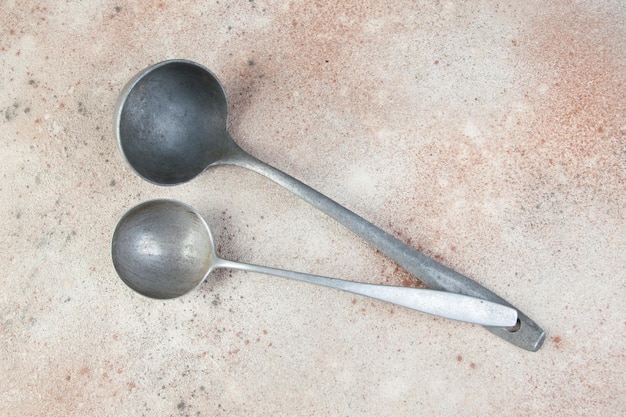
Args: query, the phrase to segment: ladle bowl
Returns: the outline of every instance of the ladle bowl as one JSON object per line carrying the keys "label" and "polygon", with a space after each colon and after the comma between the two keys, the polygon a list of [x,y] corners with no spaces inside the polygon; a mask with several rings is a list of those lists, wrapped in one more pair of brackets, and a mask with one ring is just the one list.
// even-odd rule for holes
{"label": "ladle bowl", "polygon": [[159,299],[175,298],[190,292],[203,282],[215,268],[230,268],[284,277],[332,288],[384,301],[441,317],[490,326],[513,326],[517,319],[517,311],[512,308],[472,297],[446,292],[422,289],[387,286],[349,281],[226,260],[218,256],[208,224],[196,210],[189,206],[175,200],[152,200],[140,204],[129,210],[120,220],[114,232],[112,242],[112,257],[114,266],[121,279],[132,289],[148,297]]}
{"label": "ladle bowl", "polygon": [[[224,164],[235,165],[250,169],[267,177],[330,216],[392,259],[431,288],[462,294],[513,307],[510,303],[471,279],[447,267],[418,251],[307,185],[245,152],[231,138],[227,129],[227,99],[221,84],[213,73],[200,64],[185,60],[171,60],[158,63],[141,71],[122,90],[115,113],[115,131],[120,149],[127,162],[144,179],[158,185],[173,185],[189,181],[209,167]],[[518,309],[518,323],[511,328],[489,327],[490,331],[513,344],[531,351],[537,351],[545,339],[545,331]]]}
{"label": "ladle bowl", "polygon": [[140,176],[153,183],[161,185],[176,185],[191,180],[212,164],[220,162],[234,145],[227,132],[227,103],[225,94],[216,77],[205,68],[185,62],[174,62],[144,71],[133,80],[123,97],[123,105],[119,109],[116,127],[120,147],[129,164]]}

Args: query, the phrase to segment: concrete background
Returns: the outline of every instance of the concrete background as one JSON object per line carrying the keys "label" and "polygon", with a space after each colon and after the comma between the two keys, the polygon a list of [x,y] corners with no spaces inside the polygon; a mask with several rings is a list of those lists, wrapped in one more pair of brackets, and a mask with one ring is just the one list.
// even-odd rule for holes
{"label": "concrete background", "polygon": [[[513,1],[439,2],[183,1],[3,1],[0,5],[0,175],[1,252],[0,333],[0,414],[4,416],[240,416],[577,415],[619,415],[625,411],[626,279],[626,7],[624,1]],[[163,189],[141,180],[124,164],[113,135],[112,117],[119,90],[140,69],[169,58],[188,58],[211,68],[223,82],[230,101],[230,133],[245,150],[300,179],[418,249],[474,279],[519,307],[547,331],[545,344],[536,354],[521,350],[477,326],[461,324],[310,285],[241,272],[220,271],[195,292],[171,302],[151,301],[132,292],[118,279],[110,260],[110,238],[118,218],[129,208],[149,198],[177,198],[197,208],[209,222],[224,258],[368,282],[419,287],[420,283],[342,227],[262,177],[235,167],[213,168],[187,184]]]}

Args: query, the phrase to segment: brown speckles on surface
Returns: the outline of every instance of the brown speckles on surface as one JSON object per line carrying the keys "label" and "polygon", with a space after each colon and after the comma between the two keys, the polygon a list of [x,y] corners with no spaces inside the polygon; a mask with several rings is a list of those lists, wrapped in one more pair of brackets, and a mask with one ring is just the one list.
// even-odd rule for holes
{"label": "brown speckles on surface", "polygon": [[560,336],[554,336],[550,338],[550,339],[553,345],[556,349],[561,349],[561,346],[562,340]]}
{"label": "brown speckles on surface", "polygon": [[621,56],[624,45],[623,34],[613,30],[619,27],[619,19],[602,11],[586,10],[569,4],[564,7],[553,5],[540,12],[525,32],[527,38],[520,53],[527,61],[530,76],[528,80],[528,94],[534,108],[534,114],[529,121],[531,143],[526,145],[528,151],[524,160],[528,165],[527,169],[553,176],[552,180],[569,183],[573,188],[590,193],[603,199],[611,199],[605,191],[626,187],[626,175],[624,167],[623,139],[620,134],[626,119],[626,101],[622,98],[626,84],[626,64]]}
{"label": "brown speckles on surface", "polygon": [[386,265],[381,270],[381,274],[384,278],[384,282],[379,282],[382,284],[387,285],[407,287],[414,288],[426,288],[425,284],[394,263],[393,267]]}

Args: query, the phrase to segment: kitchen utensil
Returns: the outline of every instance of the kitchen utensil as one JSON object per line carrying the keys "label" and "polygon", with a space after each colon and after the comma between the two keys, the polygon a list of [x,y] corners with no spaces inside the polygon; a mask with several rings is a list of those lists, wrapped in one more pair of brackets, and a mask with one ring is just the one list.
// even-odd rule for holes
{"label": "kitchen utensil", "polygon": [[[186,60],[169,60],[151,66],[138,73],[122,90],[115,114],[115,131],[121,152],[131,167],[146,180],[158,185],[173,185],[189,181],[210,166],[230,164],[250,169],[269,178],[330,216],[374,246],[431,288],[475,297],[512,307],[510,303],[469,278],[439,263],[409,246],[346,208],[294,178],[248,154],[231,139],[227,129],[227,99],[221,84],[214,74],[202,65]],[[487,327],[491,332],[518,346],[531,351],[537,351],[545,339],[545,332],[518,308],[518,323],[511,328]]]}
{"label": "kitchen utensil", "polygon": [[215,268],[230,268],[288,278],[328,287],[388,302],[445,318],[490,326],[514,326],[517,320],[517,311],[512,308],[473,297],[441,291],[367,284],[231,261],[218,257],[208,225],[199,213],[191,207],[178,201],[161,199],[144,202],[129,210],[120,220],[115,230],[112,241],[112,259],[119,276],[132,289],[150,298],[165,299],[179,297],[194,289],[205,280]]}

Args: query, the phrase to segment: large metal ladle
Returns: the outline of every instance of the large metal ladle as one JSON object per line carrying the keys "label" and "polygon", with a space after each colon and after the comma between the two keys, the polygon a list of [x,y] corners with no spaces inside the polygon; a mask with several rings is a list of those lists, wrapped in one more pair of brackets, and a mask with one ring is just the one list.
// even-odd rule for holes
{"label": "large metal ladle", "polygon": [[112,238],[112,259],[119,276],[129,287],[150,298],[166,299],[179,297],[194,289],[204,281],[215,268],[228,268],[254,272],[302,281],[365,296],[441,317],[465,322],[490,326],[513,326],[517,319],[517,311],[512,308],[473,297],[441,291],[360,283],[227,260],[218,256],[208,225],[199,213],[191,207],[178,201],[161,199],[144,202],[130,209],[119,221]]}
{"label": "large metal ladle", "polygon": [[[231,138],[227,129],[227,99],[221,84],[213,73],[203,66],[188,60],[169,60],[148,67],[135,76],[123,89],[115,112],[115,131],[121,151],[132,168],[146,180],[159,185],[173,185],[189,181],[210,166],[230,164],[250,169],[269,178],[330,216],[365,240],[433,289],[468,295],[512,307],[508,302],[474,281],[424,255],[327,197],[296,179],[246,153]],[[512,328],[488,327],[491,332],[520,347],[532,351],[538,350],[545,338],[545,332],[527,316],[518,310],[518,324]]]}

